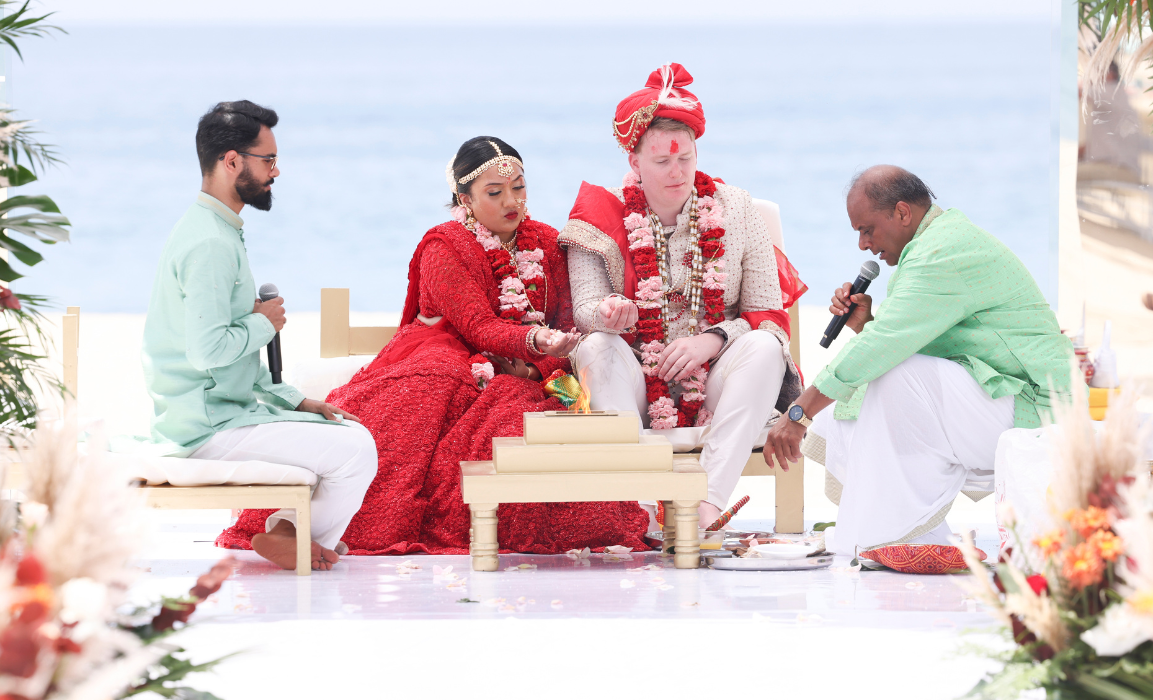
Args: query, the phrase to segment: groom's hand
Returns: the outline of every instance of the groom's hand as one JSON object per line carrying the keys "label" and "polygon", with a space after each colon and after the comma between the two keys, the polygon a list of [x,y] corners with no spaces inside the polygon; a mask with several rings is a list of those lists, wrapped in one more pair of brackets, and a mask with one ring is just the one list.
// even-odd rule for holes
{"label": "groom's hand", "polygon": [[677,339],[670,343],[661,354],[657,367],[657,375],[665,382],[684,380],[693,371],[716,356],[724,345],[724,341],[720,335],[715,333],[702,333],[697,335]]}
{"label": "groom's hand", "polygon": [[345,418],[360,423],[360,419],[354,415],[325,402],[309,399],[304,399],[296,408],[297,411],[313,413],[322,415],[327,420],[339,422]]}
{"label": "groom's hand", "polygon": [[600,304],[598,309],[603,325],[610,330],[621,331],[636,324],[639,314],[638,306],[630,300],[613,296],[605,298]]}

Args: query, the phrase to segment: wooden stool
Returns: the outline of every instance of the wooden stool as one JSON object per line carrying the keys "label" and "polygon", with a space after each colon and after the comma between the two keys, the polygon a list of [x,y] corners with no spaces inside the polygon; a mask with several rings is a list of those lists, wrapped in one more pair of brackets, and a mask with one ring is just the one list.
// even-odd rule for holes
{"label": "wooden stool", "polygon": [[497,571],[498,565],[497,508],[502,503],[588,502],[659,500],[665,505],[664,546],[665,552],[675,545],[674,564],[677,569],[698,568],[700,563],[697,508],[707,495],[707,477],[693,455],[674,455],[672,472],[606,472],[497,474],[492,461],[461,463],[463,501],[469,505],[471,516],[470,549],[473,571]]}

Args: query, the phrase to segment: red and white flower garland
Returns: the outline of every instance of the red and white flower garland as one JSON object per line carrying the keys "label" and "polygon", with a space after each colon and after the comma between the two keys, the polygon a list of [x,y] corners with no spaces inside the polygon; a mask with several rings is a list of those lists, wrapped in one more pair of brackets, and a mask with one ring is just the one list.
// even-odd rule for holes
{"label": "red and white flower garland", "polygon": [[[704,364],[680,383],[684,393],[674,405],[670,388],[656,373],[660,354],[673,339],[669,337],[669,320],[662,315],[664,293],[671,280],[663,280],[658,260],[652,220],[644,193],[635,175],[631,173],[625,179],[624,195],[625,211],[624,225],[628,233],[633,265],[638,278],[635,302],[639,308],[638,331],[651,427],[657,429],[706,425],[711,419],[711,414],[703,408],[708,367]],[[701,300],[704,306],[704,325],[695,330],[701,331],[724,320],[724,300],[725,286],[723,228],[723,207],[715,200],[716,186],[712,178],[698,170],[694,183],[697,197],[694,213],[699,237],[692,243],[699,247],[702,269],[690,271],[690,275],[701,275],[699,280]],[[684,305],[690,305],[690,294],[685,294]],[[691,278],[686,283],[686,289],[694,283]]]}
{"label": "red and white flower garland", "polygon": [[535,232],[531,227],[519,228],[516,237],[518,251],[515,258],[503,247],[499,238],[478,222],[468,225],[467,209],[458,205],[452,209],[452,218],[473,232],[489,260],[500,291],[500,318],[527,325],[544,323],[545,317],[544,310],[546,303],[546,283],[543,265],[544,253]]}

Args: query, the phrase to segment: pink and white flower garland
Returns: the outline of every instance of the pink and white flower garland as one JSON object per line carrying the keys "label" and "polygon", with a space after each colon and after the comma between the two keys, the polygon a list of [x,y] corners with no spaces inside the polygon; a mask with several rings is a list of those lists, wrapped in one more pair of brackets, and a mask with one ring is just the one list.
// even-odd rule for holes
{"label": "pink and white flower garland", "polygon": [[[646,201],[637,176],[631,172],[624,178],[626,215],[624,220],[634,267],[638,276],[635,302],[640,312],[637,327],[641,342],[641,365],[646,378],[646,391],[651,428],[656,429],[708,425],[713,414],[703,408],[708,370],[706,365],[695,370],[680,383],[683,391],[678,404],[673,401],[670,388],[656,373],[661,354],[671,340],[661,311],[666,282],[662,277],[656,250],[656,243]],[[695,242],[704,261],[700,288],[706,312],[700,331],[723,320],[723,302],[726,278],[723,256],[723,208],[714,198],[716,187],[712,179],[698,171],[695,184],[697,189],[696,211],[699,242]]]}
{"label": "pink and white flower garland", "polygon": [[525,248],[516,252],[515,260],[503,246],[499,238],[476,220],[469,225],[466,207],[456,206],[451,209],[452,218],[473,232],[492,264],[500,292],[500,316],[527,325],[543,323],[546,317],[542,310],[546,304],[545,293],[544,253],[534,235],[526,230],[518,231],[518,242]]}

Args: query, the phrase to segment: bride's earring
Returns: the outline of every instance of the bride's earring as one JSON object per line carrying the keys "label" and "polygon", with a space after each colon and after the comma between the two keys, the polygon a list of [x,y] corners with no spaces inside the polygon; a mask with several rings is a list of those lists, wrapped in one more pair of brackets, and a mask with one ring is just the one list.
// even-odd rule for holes
{"label": "bride's earring", "polygon": [[467,219],[464,225],[470,229],[476,226],[476,220],[470,207],[465,206]]}

